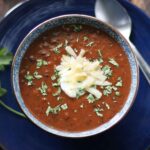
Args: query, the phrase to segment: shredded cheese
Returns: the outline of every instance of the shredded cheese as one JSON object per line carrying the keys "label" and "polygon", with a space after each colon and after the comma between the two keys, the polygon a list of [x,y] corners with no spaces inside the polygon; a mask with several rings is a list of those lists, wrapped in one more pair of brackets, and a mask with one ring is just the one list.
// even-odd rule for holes
{"label": "shredded cheese", "polygon": [[107,77],[101,69],[98,60],[96,60],[92,62],[85,57],[84,56],[84,55],[86,51],[82,49],[81,50],[78,56],[70,46],[68,46],[65,48],[66,52],[71,56],[65,55],[63,55],[61,61],[60,65],[59,65],[55,68],[59,71],[60,81],[60,85],[62,90],[70,97],[75,98],[78,90],[80,88],[84,89],[87,92],[96,97],[94,98],[100,99],[103,93],[94,87],[92,86],[104,86],[111,85],[111,83],[107,81],[106,82]]}

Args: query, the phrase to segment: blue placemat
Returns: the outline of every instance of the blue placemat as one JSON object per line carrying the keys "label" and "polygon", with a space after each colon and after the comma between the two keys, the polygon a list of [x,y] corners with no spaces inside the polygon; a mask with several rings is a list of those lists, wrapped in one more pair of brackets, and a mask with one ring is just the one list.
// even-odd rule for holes
{"label": "blue placemat", "polygon": [[[125,118],[118,124],[110,130],[96,136],[88,138],[82,139],[67,139],[55,136],[44,131],[40,129],[33,124],[27,119],[23,119],[9,112],[5,108],[0,107],[0,144],[4,145],[8,150],[74,150],[78,149],[95,150],[145,150],[150,143],[150,88],[142,73],[140,71],[140,85],[138,94],[135,102],[132,108]],[[0,45],[9,48],[14,54],[19,43],[28,32],[35,26],[41,22],[49,18],[60,15],[64,14],[79,13],[83,14],[94,15],[94,0],[32,0],[19,7],[3,20],[0,25]],[[133,29],[131,39],[137,47],[146,60],[150,63],[150,42],[148,42],[150,35],[149,28],[150,30],[150,19],[141,11],[127,1],[120,0],[121,4],[126,8],[130,15],[132,19],[133,23]],[[18,110],[20,110],[16,101],[11,87],[10,70],[11,67],[8,67],[5,72],[0,74],[0,80],[2,80],[2,86],[8,89],[8,93],[3,99],[7,104]]]}

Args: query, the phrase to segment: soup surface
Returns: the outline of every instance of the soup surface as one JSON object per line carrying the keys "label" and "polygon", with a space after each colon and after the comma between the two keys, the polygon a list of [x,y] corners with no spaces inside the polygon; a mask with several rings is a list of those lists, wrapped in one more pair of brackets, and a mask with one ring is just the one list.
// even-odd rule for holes
{"label": "soup surface", "polygon": [[125,53],[119,44],[111,37],[102,31],[86,25],[64,25],[45,32],[30,45],[21,63],[19,79],[21,92],[25,104],[29,110],[38,120],[51,127],[61,130],[74,132],[77,131],[83,131],[95,128],[110,120],[123,106],[129,93],[131,80],[131,74],[128,59]]}

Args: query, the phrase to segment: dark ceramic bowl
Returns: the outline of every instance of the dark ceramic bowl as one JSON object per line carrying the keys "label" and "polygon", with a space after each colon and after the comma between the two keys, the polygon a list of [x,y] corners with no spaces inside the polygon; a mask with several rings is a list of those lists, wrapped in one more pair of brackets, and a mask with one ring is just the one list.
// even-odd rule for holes
{"label": "dark ceramic bowl", "polygon": [[[90,16],[75,14],[71,14],[73,15],[65,15],[50,19],[40,24],[31,31],[23,40],[19,46],[15,55],[12,66],[12,80],[14,92],[18,102],[21,108],[27,117],[35,124],[39,127],[50,133],[61,136],[66,137],[71,137],[75,138],[91,136],[96,134],[101,133],[110,128],[120,121],[125,115],[129,110],[134,100],[138,89],[139,77],[139,69],[137,65],[135,57],[133,53],[129,44],[121,34],[110,26],[110,25],[106,24],[101,21],[96,19],[96,18]],[[131,81],[131,85],[130,92],[124,105],[122,109],[111,119],[107,122],[100,126],[94,129],[86,131],[78,132],[69,132],[63,131],[53,128],[50,127],[44,124],[34,117],[30,111],[29,111],[24,102],[21,95],[19,83],[19,75],[20,65],[26,51],[31,43],[44,32],[48,30],[57,26],[63,25],[65,24],[84,24],[92,26],[105,32],[116,40],[121,46],[124,50],[128,58],[130,64],[132,80]]]}

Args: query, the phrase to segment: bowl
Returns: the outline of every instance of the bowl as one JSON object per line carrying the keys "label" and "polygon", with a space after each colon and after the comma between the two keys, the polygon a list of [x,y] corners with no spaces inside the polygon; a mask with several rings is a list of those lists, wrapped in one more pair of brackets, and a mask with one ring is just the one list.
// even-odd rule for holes
{"label": "bowl", "polygon": [[[134,101],[138,89],[139,79],[139,69],[137,64],[136,59],[129,44],[125,38],[117,31],[111,26],[91,16],[76,14],[71,14],[69,15],[65,15],[56,17],[45,21],[40,24],[30,31],[25,37],[20,44],[17,50],[13,61],[12,68],[12,83],[14,92],[18,103],[22,110],[29,119],[35,124],[42,129],[50,133],[61,136],[65,137],[76,138],[86,137],[98,134],[103,132],[109,129],[117,123],[124,117],[131,107]],[[71,132],[63,131],[56,129],[50,127],[44,124],[34,117],[31,112],[27,108],[21,95],[19,83],[19,73],[20,65],[26,51],[32,42],[44,32],[55,27],[65,24],[83,24],[92,26],[105,32],[119,43],[125,52],[128,58],[131,70],[131,85],[129,94],[125,103],[121,110],[111,119],[107,122],[94,129],[89,130],[87,131],[75,132]]]}

